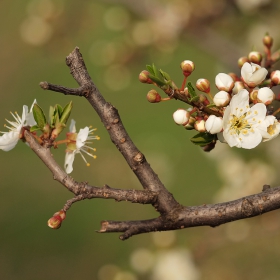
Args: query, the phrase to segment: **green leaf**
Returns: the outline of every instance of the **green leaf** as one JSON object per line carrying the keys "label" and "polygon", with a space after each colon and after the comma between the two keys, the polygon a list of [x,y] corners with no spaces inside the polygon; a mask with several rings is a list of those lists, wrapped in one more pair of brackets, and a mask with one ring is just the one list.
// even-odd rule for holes
{"label": "green leaf", "polygon": [[192,100],[197,97],[198,97],[198,96],[194,88],[195,87],[193,87],[191,82],[188,82],[187,85],[188,91],[190,95],[191,99]]}
{"label": "green leaf", "polygon": [[35,132],[33,131],[41,130],[41,128],[36,125],[35,125],[30,128],[30,132]]}
{"label": "green leaf", "polygon": [[157,77],[150,74],[150,75],[147,76],[159,86],[163,86],[167,84],[166,82],[158,78]]}
{"label": "green leaf", "polygon": [[160,69],[161,70],[159,70],[161,74],[165,80],[170,81],[171,79],[169,74]]}
{"label": "green leaf", "polygon": [[146,65],[146,67],[149,73],[153,75],[155,75],[153,68],[151,65]]}
{"label": "green leaf", "polygon": [[163,80],[163,78],[160,72],[155,65],[154,63],[152,66],[153,67],[154,75],[161,80]]}
{"label": "green leaf", "polygon": [[199,133],[190,139],[193,144],[201,146],[204,146],[211,143],[212,141],[217,139],[217,138],[216,134],[212,134],[204,132],[200,132],[202,133]]}
{"label": "green leaf", "polygon": [[60,120],[61,123],[66,124],[69,117],[70,116],[73,105],[72,101],[71,101],[64,107]]}
{"label": "green leaf", "polygon": [[54,116],[55,108],[52,106],[50,106],[49,113],[49,119],[50,125],[53,129],[54,125]]}
{"label": "green leaf", "polygon": [[32,110],[34,118],[36,122],[38,127],[41,129],[43,129],[47,122],[46,119],[45,115],[43,111],[40,106],[36,103],[35,103],[33,107],[33,110]]}
{"label": "green leaf", "polygon": [[59,117],[60,118],[62,114],[63,110],[62,106],[58,104],[56,104],[56,109],[58,113]]}

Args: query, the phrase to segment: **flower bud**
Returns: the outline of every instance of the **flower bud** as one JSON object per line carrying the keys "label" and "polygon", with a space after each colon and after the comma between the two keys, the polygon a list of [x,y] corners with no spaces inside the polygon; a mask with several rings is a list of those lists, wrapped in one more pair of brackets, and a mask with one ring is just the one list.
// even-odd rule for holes
{"label": "flower bud", "polygon": [[239,77],[234,73],[231,72],[227,74],[230,76],[232,77],[230,78],[232,78],[234,82],[239,81]]}
{"label": "flower bud", "polygon": [[271,80],[275,85],[279,85],[280,83],[280,70],[275,70],[277,71],[273,71],[270,76]]}
{"label": "flower bud", "polygon": [[187,110],[181,109],[179,109],[173,113],[173,118],[176,124],[185,126],[186,125],[188,124],[190,116],[190,114]]}
{"label": "flower bud", "polygon": [[139,80],[141,83],[145,83],[152,84],[153,82],[149,77],[149,73],[150,75],[149,71],[145,70],[143,70],[139,75]]}
{"label": "flower bud", "polygon": [[260,64],[262,60],[262,56],[260,52],[254,51],[253,51],[249,53],[248,57],[249,61],[253,63]]}
{"label": "flower bud", "polygon": [[196,119],[194,117],[190,116],[189,121],[185,126],[184,124],[185,129],[188,130],[193,130],[194,129],[194,125],[196,121]]}
{"label": "flower bud", "polygon": [[264,87],[260,89],[259,90],[257,95],[257,99],[259,103],[265,103],[263,104],[267,105],[271,104],[274,99],[275,99],[275,95],[273,91],[269,88],[268,87]]}
{"label": "flower bud", "polygon": [[62,220],[60,216],[58,215],[56,216],[51,217],[48,221],[48,225],[50,228],[57,229],[61,227]]}
{"label": "flower bud", "polygon": [[232,92],[233,95],[237,94],[239,91],[245,88],[244,85],[244,83],[240,81],[236,81],[233,89]]}
{"label": "flower bud", "polygon": [[187,77],[194,71],[195,67],[195,66],[193,62],[189,60],[187,60],[183,61],[180,65],[182,70],[185,77]]}
{"label": "flower bud", "polygon": [[63,210],[61,210],[57,212],[52,216],[59,216],[60,217],[62,221],[66,218],[66,212]]}
{"label": "flower bud", "polygon": [[214,96],[213,101],[216,106],[221,107],[227,106],[229,103],[231,98],[229,93],[225,91],[221,91],[219,92]]}
{"label": "flower bud", "polygon": [[200,94],[198,95],[199,97],[199,101],[205,106],[209,105],[210,103],[206,96],[204,94]]}
{"label": "flower bud", "polygon": [[161,101],[161,97],[157,91],[155,90],[150,90],[147,95],[147,97],[146,95],[148,101],[151,103],[157,103]]}
{"label": "flower bud", "polygon": [[245,64],[243,63],[249,62],[249,59],[246,57],[240,57],[238,60],[238,65],[240,68]]}
{"label": "flower bud", "polygon": [[216,87],[221,91],[223,91],[230,92],[234,86],[234,82],[231,76],[228,75],[224,73],[218,73],[220,74],[216,75],[215,80]]}
{"label": "flower bud", "polygon": [[268,35],[265,35],[263,39],[263,43],[267,48],[271,48],[271,47],[273,43],[273,38],[267,34]]}
{"label": "flower bud", "polygon": [[199,132],[205,132],[206,130],[205,125],[205,121],[203,120],[197,120],[194,125],[194,128]]}
{"label": "flower bud", "polygon": [[257,95],[258,95],[259,88],[254,88],[249,94],[250,102],[251,100],[254,104],[258,103]]}
{"label": "flower bud", "polygon": [[223,119],[214,115],[210,115],[208,119],[207,119],[205,123],[205,127],[208,132],[212,134],[216,134],[222,131],[223,127]]}
{"label": "flower bud", "polygon": [[196,83],[196,86],[198,90],[202,92],[209,93],[210,91],[210,83],[207,79],[201,78],[202,79],[198,79]]}

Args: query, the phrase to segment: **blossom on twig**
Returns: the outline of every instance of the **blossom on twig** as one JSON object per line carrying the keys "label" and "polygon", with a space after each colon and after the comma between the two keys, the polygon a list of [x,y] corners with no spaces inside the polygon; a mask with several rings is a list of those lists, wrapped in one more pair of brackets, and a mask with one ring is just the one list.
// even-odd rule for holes
{"label": "blossom on twig", "polygon": [[0,149],[4,151],[9,151],[15,147],[18,141],[24,135],[21,135],[23,126],[32,126],[36,124],[32,112],[33,107],[36,102],[36,98],[31,107],[29,113],[28,110],[28,106],[24,105],[23,108],[22,117],[19,116],[17,112],[13,113],[11,111],[11,114],[15,120],[16,121],[10,121],[6,119],[6,120],[10,125],[11,126],[4,125],[11,131],[5,132],[0,132],[4,134],[0,137]]}
{"label": "blossom on twig", "polygon": [[79,133],[76,133],[75,121],[72,118],[70,126],[69,130],[71,131],[67,133],[67,140],[68,138],[69,142],[67,145],[64,168],[67,174],[71,173],[73,170],[73,165],[74,159],[76,154],[79,153],[85,162],[88,167],[90,165],[87,161],[82,153],[84,153],[94,158],[96,158],[97,157],[90,152],[91,151],[96,151],[96,149],[89,146],[88,145],[89,143],[90,145],[92,140],[97,140],[101,139],[97,136],[93,136],[93,131],[97,130],[95,129],[91,129],[87,127],[80,129]]}

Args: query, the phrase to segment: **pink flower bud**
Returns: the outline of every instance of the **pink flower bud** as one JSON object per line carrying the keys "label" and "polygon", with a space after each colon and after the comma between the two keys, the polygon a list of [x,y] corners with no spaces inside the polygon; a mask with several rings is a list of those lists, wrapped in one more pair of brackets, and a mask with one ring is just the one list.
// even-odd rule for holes
{"label": "pink flower bud", "polygon": [[194,71],[195,67],[195,66],[193,62],[189,60],[187,60],[183,61],[180,65],[182,70],[185,77],[187,77]]}
{"label": "pink flower bud", "polygon": [[62,219],[60,220],[64,220],[66,217],[66,212],[63,210],[61,210],[57,212],[52,216],[58,216]]}
{"label": "pink flower bud", "polygon": [[60,228],[62,220],[60,216],[58,215],[56,216],[51,217],[48,221],[48,226],[51,228],[56,229]]}
{"label": "pink flower bud", "polygon": [[145,83],[152,84],[153,82],[149,77],[149,73],[150,75],[149,71],[145,70],[143,70],[139,75],[139,80],[141,83]]}
{"label": "pink flower bud", "polygon": [[202,79],[198,79],[196,83],[196,86],[198,90],[202,92],[209,93],[210,91],[210,83],[207,79],[201,78]]}
{"label": "pink flower bud", "polygon": [[242,67],[244,64],[244,63],[249,62],[249,59],[246,57],[242,57],[238,59],[238,65],[241,69]]}
{"label": "pink flower bud", "polygon": [[181,109],[179,109],[173,113],[173,118],[176,124],[185,126],[186,125],[188,124],[190,116],[190,114],[187,110]]}
{"label": "pink flower bud", "polygon": [[197,120],[194,125],[195,130],[197,130],[199,132],[205,132],[206,130],[205,125],[205,121],[203,120]]}
{"label": "pink flower bud", "polygon": [[147,95],[147,97],[146,95],[148,101],[152,103],[157,103],[161,101],[161,97],[157,91],[155,90],[150,90]]}
{"label": "pink flower bud", "polygon": [[221,91],[219,92],[214,96],[213,101],[216,106],[221,107],[227,106],[229,103],[231,98],[229,93],[225,91]]}
{"label": "pink flower bud", "polygon": [[229,92],[233,89],[234,85],[234,81],[233,81],[232,77],[224,73],[219,73],[215,78],[215,82],[216,86],[219,90]]}
{"label": "pink flower bud", "polygon": [[249,53],[248,57],[249,61],[253,63],[260,64],[262,60],[262,56],[260,52],[254,51],[253,51]]}
{"label": "pink flower bud", "polygon": [[205,123],[205,127],[208,132],[212,134],[216,134],[222,131],[223,127],[223,119],[214,115],[210,115],[208,119],[207,119]]}
{"label": "pink flower bud", "polygon": [[271,48],[271,47],[273,43],[273,38],[267,34],[268,35],[265,35],[263,39],[263,43],[267,48]]}
{"label": "pink flower bud", "polygon": [[270,76],[271,80],[275,85],[279,85],[280,83],[280,71],[278,70],[274,71],[273,71]]}
{"label": "pink flower bud", "polygon": [[275,99],[275,95],[273,91],[269,88],[268,87],[264,87],[260,89],[259,90],[257,95],[257,99],[259,103],[265,103],[263,104],[267,105],[271,104],[274,99]]}

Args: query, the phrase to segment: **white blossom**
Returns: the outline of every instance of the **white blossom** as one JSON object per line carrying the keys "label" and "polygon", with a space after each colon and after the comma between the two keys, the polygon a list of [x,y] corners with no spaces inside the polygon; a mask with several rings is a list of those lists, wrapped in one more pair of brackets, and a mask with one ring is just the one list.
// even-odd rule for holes
{"label": "white blossom", "polygon": [[212,134],[216,134],[221,132],[223,128],[223,121],[221,117],[218,117],[214,115],[210,115],[208,119],[207,119],[205,123],[205,127],[208,132]]}
{"label": "white blossom", "polygon": [[94,158],[96,158],[97,157],[88,151],[95,151],[96,149],[89,146],[87,144],[91,144],[92,140],[97,140],[101,139],[97,136],[93,136],[93,131],[97,130],[95,129],[91,129],[87,127],[80,129],[79,133],[76,133],[75,121],[72,119],[70,124],[69,133],[67,133],[67,140],[68,138],[69,142],[67,145],[65,160],[64,167],[67,174],[71,173],[73,170],[73,164],[75,157],[75,155],[79,153],[85,162],[88,167],[90,165],[87,161],[82,153],[84,153]]}
{"label": "white blossom", "polygon": [[234,81],[230,75],[223,73],[219,73],[215,78],[215,82],[216,86],[219,90],[228,92],[232,90],[234,86]]}
{"label": "white blossom", "polygon": [[28,111],[28,106],[24,105],[23,108],[22,116],[20,117],[17,112],[13,113],[11,112],[12,117],[13,115],[14,121],[10,121],[6,119],[6,120],[10,125],[11,126],[4,125],[11,131],[5,132],[0,132],[4,134],[0,137],[0,148],[4,151],[9,151],[15,147],[18,141],[22,136],[21,134],[23,126],[32,126],[36,124],[32,112],[33,106],[36,102],[36,100],[34,100],[34,101],[29,112]]}
{"label": "white blossom", "polygon": [[265,122],[266,112],[267,110],[265,105],[261,103],[258,103],[251,107],[249,105],[249,94],[247,90],[243,89],[238,94],[234,95],[229,105],[226,109],[224,113],[223,122],[223,137],[230,147],[235,147],[249,149],[255,148],[261,142],[263,138],[263,130],[269,125]]}
{"label": "white blossom", "polygon": [[263,142],[265,142],[273,139],[279,135],[280,129],[280,124],[276,118],[274,117],[276,116],[269,115],[268,117],[267,115],[264,121],[260,126],[259,128],[263,138]]}
{"label": "white blossom", "polygon": [[258,64],[245,62],[242,67],[241,70],[241,75],[244,81],[249,87],[253,88],[262,83],[263,80],[265,79],[268,72],[267,69],[263,68],[259,65]]}

